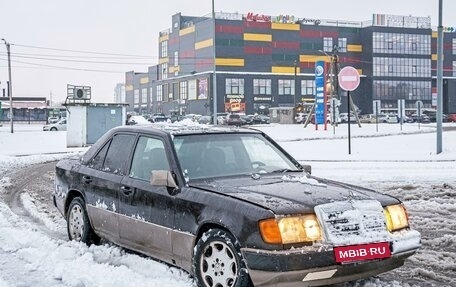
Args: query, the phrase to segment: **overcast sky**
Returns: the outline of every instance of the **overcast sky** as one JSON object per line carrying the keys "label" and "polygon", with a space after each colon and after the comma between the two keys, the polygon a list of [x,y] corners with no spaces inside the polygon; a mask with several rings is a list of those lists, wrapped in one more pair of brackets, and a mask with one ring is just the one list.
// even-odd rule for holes
{"label": "overcast sky", "polygon": [[[169,0],[165,1],[139,0],[122,1],[118,0],[0,0],[0,39],[4,38],[11,43],[13,96],[26,96],[49,97],[52,92],[53,101],[62,101],[66,96],[66,84],[91,86],[93,102],[112,102],[116,83],[124,83],[125,71],[146,72],[148,66],[158,63],[158,33],[171,27],[171,16],[179,11],[184,15],[201,16],[211,13],[211,0]],[[336,0],[316,1],[294,0],[215,0],[215,11],[247,13],[251,12],[268,15],[288,14],[300,17],[327,19],[364,21],[372,19],[372,13],[399,15],[430,16],[434,27],[438,24],[438,0]],[[444,0],[443,26],[456,26],[456,0]],[[0,89],[6,88],[7,74],[6,48],[2,41],[0,48]],[[50,61],[49,58],[60,59]],[[122,56],[112,54],[131,55]],[[85,51],[93,53],[80,53]]]}

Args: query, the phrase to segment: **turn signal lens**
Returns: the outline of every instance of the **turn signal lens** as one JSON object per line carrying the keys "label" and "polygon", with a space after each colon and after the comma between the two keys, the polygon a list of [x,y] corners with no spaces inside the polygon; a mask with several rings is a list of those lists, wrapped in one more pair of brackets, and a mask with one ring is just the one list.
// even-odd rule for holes
{"label": "turn signal lens", "polygon": [[279,228],[277,222],[275,218],[271,218],[273,219],[268,219],[260,221],[259,224],[260,232],[264,242],[271,244],[282,244],[282,240]]}
{"label": "turn signal lens", "polygon": [[408,217],[405,207],[401,204],[397,204],[399,205],[393,205],[385,207],[384,210],[385,217],[388,231],[393,232],[401,229],[406,228],[409,226]]}
{"label": "turn signal lens", "polygon": [[270,219],[259,221],[260,231],[263,239],[266,243],[281,244],[286,244],[307,242],[311,242],[321,240],[321,229],[319,224],[315,215],[311,213],[311,215],[285,217],[278,219]]}

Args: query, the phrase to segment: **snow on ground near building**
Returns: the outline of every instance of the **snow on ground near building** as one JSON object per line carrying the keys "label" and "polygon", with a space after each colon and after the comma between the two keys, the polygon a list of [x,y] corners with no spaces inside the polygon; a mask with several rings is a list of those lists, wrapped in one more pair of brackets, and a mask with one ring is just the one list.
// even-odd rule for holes
{"label": "snow on ground near building", "polygon": [[[352,154],[348,156],[347,125],[338,126],[335,136],[332,129],[315,131],[313,125],[305,128],[301,125],[272,125],[256,126],[276,140],[291,154],[302,163],[311,164],[313,175],[335,179],[376,189],[403,199],[411,215],[412,223],[423,234],[423,248],[410,259],[411,268],[406,269],[407,274],[400,276],[404,267],[378,278],[362,281],[349,286],[371,287],[380,286],[456,286],[456,279],[446,278],[456,270],[456,254],[444,250],[456,244],[456,190],[456,155],[456,129],[443,134],[444,153],[436,155],[436,142],[435,127],[423,124],[420,131],[416,125],[404,125],[401,133],[399,125],[379,125],[378,133],[374,125],[366,125],[360,128],[352,124]],[[88,247],[83,244],[66,241],[66,232],[62,220],[55,222],[49,219],[49,215],[28,196],[22,196],[24,207],[36,218],[58,234],[55,238],[44,232],[11,211],[8,205],[1,201],[2,195],[11,183],[5,173],[36,163],[60,159],[85,149],[67,149],[65,145],[66,132],[42,132],[38,126],[17,126],[13,135],[5,125],[0,130],[0,287],[23,286],[192,286],[192,280],[186,272],[128,252],[121,248],[109,244]],[[394,280],[399,277],[419,278],[425,282]],[[426,279],[443,284],[426,284]]]}

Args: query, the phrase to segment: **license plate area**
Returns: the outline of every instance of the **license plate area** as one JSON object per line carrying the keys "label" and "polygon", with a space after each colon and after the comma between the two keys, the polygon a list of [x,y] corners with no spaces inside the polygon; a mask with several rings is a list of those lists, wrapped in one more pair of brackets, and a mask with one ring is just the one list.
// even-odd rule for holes
{"label": "license plate area", "polygon": [[389,258],[391,257],[390,245],[389,242],[380,242],[378,243],[365,244],[346,246],[342,246],[334,247],[334,252],[336,263],[346,263],[364,261]]}

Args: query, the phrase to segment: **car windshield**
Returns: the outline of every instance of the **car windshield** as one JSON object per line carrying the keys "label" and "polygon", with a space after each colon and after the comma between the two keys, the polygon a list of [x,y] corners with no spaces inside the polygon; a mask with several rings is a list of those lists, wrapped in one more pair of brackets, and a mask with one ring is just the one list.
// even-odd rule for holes
{"label": "car windshield", "polygon": [[244,134],[221,134],[189,135],[176,135],[174,138],[174,143],[181,166],[189,179],[198,179],[216,177],[252,174],[256,173],[261,174],[289,171],[303,171],[295,166],[292,161],[275,146],[260,134]]}

